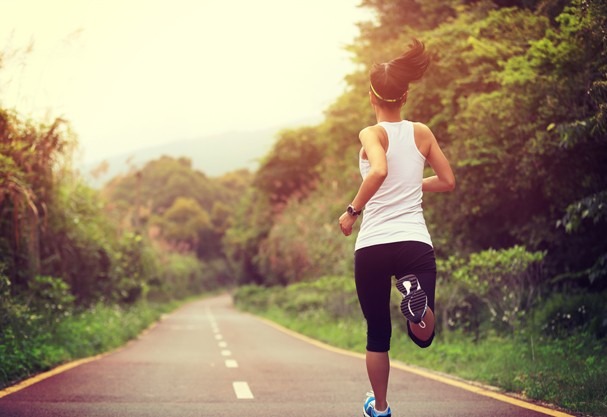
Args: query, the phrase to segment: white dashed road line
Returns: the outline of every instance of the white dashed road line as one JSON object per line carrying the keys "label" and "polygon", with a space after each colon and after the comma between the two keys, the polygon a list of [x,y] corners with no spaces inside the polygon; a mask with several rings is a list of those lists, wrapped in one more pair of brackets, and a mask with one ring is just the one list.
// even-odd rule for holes
{"label": "white dashed road line", "polygon": [[230,359],[226,359],[225,362],[226,367],[229,368],[237,368],[238,366],[238,364],[236,360]]}
{"label": "white dashed road line", "polygon": [[[215,338],[218,342],[218,345],[221,349],[221,356],[228,357],[232,355],[231,351],[227,349],[227,343],[223,341],[223,337],[220,332],[218,325],[210,309],[207,309],[207,317],[210,322],[212,331],[214,334]],[[235,381],[233,384],[233,388],[237,399],[253,399],[254,397],[248,383],[243,381]],[[232,359],[226,359],[225,364],[226,368],[238,368],[238,364],[236,360]]]}
{"label": "white dashed road line", "polygon": [[248,382],[239,381],[235,381],[237,382],[233,382],[233,388],[236,395],[237,399],[253,399],[254,397],[247,383]]}

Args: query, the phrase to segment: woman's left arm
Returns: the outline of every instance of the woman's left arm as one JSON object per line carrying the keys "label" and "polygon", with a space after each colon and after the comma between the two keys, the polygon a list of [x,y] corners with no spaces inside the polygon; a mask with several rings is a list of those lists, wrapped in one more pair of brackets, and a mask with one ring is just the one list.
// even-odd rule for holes
{"label": "woman's left arm", "polygon": [[[381,140],[382,134],[385,135],[385,130],[381,127],[376,125],[364,129],[359,133],[359,138],[370,165],[370,170],[362,182],[356,195],[351,204],[355,210],[360,211],[364,207],[377,191],[384,181],[387,175],[387,166],[386,151],[383,146]],[[339,222],[342,232],[345,236],[349,236],[352,232],[352,227],[358,217],[350,214],[346,211],[340,217]]]}

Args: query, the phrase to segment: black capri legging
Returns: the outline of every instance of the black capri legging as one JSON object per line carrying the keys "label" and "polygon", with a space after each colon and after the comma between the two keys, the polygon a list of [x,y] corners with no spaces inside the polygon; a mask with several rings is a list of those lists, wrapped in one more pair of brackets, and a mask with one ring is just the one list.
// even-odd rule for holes
{"label": "black capri legging", "polygon": [[[413,241],[398,242],[376,245],[359,249],[355,253],[355,279],[357,292],[360,305],[367,324],[367,350],[375,352],[389,352],[392,329],[390,314],[390,294],[392,286],[392,276],[398,278],[408,274],[414,274],[418,279],[422,288],[428,297],[428,305],[434,310],[436,279],[436,265],[433,247],[423,242]],[[409,330],[409,335],[415,343],[422,347],[428,347],[433,337],[428,341],[418,341]]]}

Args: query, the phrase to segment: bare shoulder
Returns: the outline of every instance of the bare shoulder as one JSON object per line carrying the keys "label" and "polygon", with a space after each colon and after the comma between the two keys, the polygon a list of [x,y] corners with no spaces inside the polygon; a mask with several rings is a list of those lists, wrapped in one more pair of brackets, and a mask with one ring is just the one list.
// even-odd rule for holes
{"label": "bare shoulder", "polygon": [[432,132],[429,127],[424,124],[420,122],[413,122],[414,132],[415,136],[421,138],[419,139],[424,139],[433,138],[434,136]]}
{"label": "bare shoulder", "polygon": [[368,126],[362,129],[359,134],[359,138],[367,137],[371,136],[375,136],[376,138],[380,138],[386,134],[385,129],[379,125],[375,124],[377,125]]}
{"label": "bare shoulder", "polygon": [[385,153],[388,148],[388,138],[386,130],[382,126],[378,125],[372,125],[374,126],[369,126],[361,130],[359,134],[359,138],[363,146],[364,147],[368,146],[372,146],[375,144],[379,144],[384,150]]}
{"label": "bare shoulder", "polygon": [[421,154],[427,157],[433,144],[436,140],[432,132],[429,127],[422,123],[418,122],[413,122],[414,133],[414,137],[415,143]]}

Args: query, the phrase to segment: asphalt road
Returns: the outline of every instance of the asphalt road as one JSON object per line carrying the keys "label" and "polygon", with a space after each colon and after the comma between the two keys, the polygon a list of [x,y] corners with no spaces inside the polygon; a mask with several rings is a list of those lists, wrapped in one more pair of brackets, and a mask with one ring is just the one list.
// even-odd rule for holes
{"label": "asphalt road", "polygon": [[[21,417],[87,417],[104,416],[187,417],[191,416],[248,417],[361,416],[365,393],[369,389],[363,358],[342,354],[302,340],[250,315],[241,313],[234,309],[227,295],[188,304],[165,318],[136,341],[117,351],[50,377],[0,399],[0,416]],[[389,400],[395,417],[540,417],[548,414],[524,408],[395,367],[391,372]]]}

